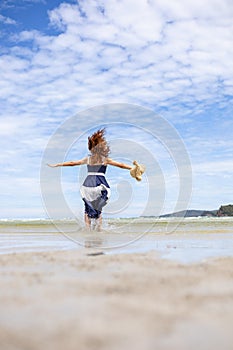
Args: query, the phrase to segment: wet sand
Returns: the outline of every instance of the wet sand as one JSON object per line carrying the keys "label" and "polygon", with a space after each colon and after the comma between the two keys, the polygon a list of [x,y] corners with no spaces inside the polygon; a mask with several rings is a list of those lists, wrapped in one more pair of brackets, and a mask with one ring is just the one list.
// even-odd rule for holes
{"label": "wet sand", "polygon": [[0,350],[7,350],[61,350],[78,350],[87,349],[110,350],[129,349],[140,350],[191,349],[231,350],[233,342],[232,324],[233,320],[233,258],[229,257],[205,260],[197,263],[189,264],[163,259],[155,250],[150,252],[105,254],[94,256],[86,254],[97,251],[82,248],[65,251],[21,252],[0,255],[1,276],[0,281]]}

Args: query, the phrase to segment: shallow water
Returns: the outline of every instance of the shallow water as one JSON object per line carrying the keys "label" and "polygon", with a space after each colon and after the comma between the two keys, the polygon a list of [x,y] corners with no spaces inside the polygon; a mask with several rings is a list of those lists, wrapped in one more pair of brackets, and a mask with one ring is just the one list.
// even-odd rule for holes
{"label": "shallow water", "polygon": [[4,220],[0,221],[0,254],[24,252],[75,250],[86,249],[87,253],[91,251],[100,251],[106,254],[155,251],[163,258],[170,259],[184,263],[191,263],[203,261],[208,258],[212,258],[226,256],[233,256],[233,218],[198,218],[172,219],[136,218],[138,219],[116,219],[106,220],[102,232],[92,231],[87,231],[79,222],[68,220],[61,220],[53,222],[46,220]]}

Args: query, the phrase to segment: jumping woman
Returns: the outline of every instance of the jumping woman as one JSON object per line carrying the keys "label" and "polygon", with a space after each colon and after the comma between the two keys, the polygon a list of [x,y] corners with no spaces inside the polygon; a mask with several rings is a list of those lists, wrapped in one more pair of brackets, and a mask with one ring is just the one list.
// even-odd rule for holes
{"label": "jumping woman", "polygon": [[[110,148],[105,138],[105,129],[100,129],[88,137],[88,148],[91,155],[80,160],[64,162],[65,163],[47,164],[51,167],[70,166],[77,166],[86,164],[88,173],[86,178],[80,189],[81,196],[84,202],[85,210],[85,223],[87,228],[91,228],[91,219],[96,219],[97,228],[100,230],[102,225],[102,209],[107,203],[110,197],[110,187],[105,176],[106,170],[108,165],[114,166],[123,169],[130,170],[131,175],[140,181],[140,175],[144,172],[144,168],[142,168],[135,162],[133,163],[135,167],[109,159]],[[135,176],[135,170],[139,177]]]}

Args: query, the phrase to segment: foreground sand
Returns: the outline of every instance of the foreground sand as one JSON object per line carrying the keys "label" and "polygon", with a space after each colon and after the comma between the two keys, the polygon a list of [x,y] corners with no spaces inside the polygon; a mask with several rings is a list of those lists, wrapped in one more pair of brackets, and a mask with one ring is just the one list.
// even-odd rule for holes
{"label": "foreground sand", "polygon": [[204,349],[219,350],[232,349],[233,339],[232,325],[233,321],[233,258],[224,258],[191,265],[185,265],[160,259],[155,252],[139,254],[123,254],[87,256],[87,249],[62,252],[9,254],[0,256],[0,269],[1,273],[0,284],[0,350],[37,350],[46,349],[50,350],[91,349],[111,350],[128,349],[140,350],[187,349]]}

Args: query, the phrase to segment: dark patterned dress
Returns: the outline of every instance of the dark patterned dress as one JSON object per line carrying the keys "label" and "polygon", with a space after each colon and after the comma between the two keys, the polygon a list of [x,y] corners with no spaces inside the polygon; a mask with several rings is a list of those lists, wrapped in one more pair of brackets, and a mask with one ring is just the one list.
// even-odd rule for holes
{"label": "dark patterned dress", "polygon": [[96,219],[100,217],[102,210],[102,208],[106,205],[111,193],[109,185],[106,180],[105,175],[107,167],[106,165],[102,164],[97,165],[93,165],[87,164],[87,168],[88,172],[87,176],[83,184],[80,189],[81,195],[84,202],[85,208],[85,212],[89,218],[94,218]]}

